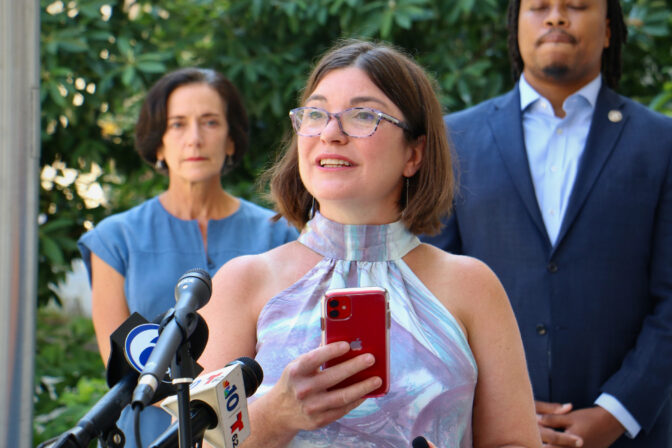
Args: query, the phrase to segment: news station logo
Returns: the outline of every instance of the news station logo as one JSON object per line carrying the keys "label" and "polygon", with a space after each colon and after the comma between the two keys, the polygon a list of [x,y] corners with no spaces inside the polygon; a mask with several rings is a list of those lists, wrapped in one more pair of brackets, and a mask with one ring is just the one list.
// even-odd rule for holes
{"label": "news station logo", "polygon": [[125,341],[124,352],[127,360],[132,367],[141,374],[149,357],[159,338],[159,325],[152,323],[146,323],[137,326],[130,331],[127,336]]}
{"label": "news station logo", "polygon": [[[247,398],[245,394],[245,384],[242,372],[241,365],[228,365],[219,370],[205,374],[194,379],[190,386],[191,397],[212,405],[217,410],[218,422],[216,427],[205,431],[204,437],[211,445],[230,448],[239,446],[250,434],[249,415],[247,409]],[[177,401],[176,396],[171,396],[162,402],[162,407],[167,410],[173,415],[177,415]]]}
{"label": "news station logo", "polygon": [[[241,399],[236,385],[226,380],[226,371],[218,371],[217,373],[197,378],[190,386],[190,389],[207,386],[212,383],[223,380],[225,380],[216,386],[222,388],[225,401],[226,410],[230,413],[238,408]],[[240,411],[235,415],[235,419],[230,420],[228,425],[230,429],[230,441],[235,448],[240,443],[238,435],[245,428],[242,411]]]}

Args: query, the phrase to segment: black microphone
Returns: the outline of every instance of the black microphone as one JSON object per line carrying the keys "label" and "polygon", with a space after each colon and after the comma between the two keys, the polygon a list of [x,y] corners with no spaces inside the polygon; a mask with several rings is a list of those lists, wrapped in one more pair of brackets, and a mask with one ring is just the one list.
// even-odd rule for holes
{"label": "black microphone", "polygon": [[[201,376],[191,385],[192,399],[190,406],[190,417],[193,439],[200,440],[204,438],[212,445],[217,448],[230,448],[238,446],[249,436],[249,417],[247,411],[247,397],[253,395],[263,380],[263,372],[261,366],[253,359],[246,357],[241,357],[228,364],[225,368]],[[179,444],[178,439],[178,421],[165,430],[148,448],[177,448]],[[161,405],[175,415],[176,397],[169,397]],[[246,395],[241,398],[237,392],[243,388]]]}
{"label": "black microphone", "polygon": [[426,439],[422,436],[417,436],[419,437],[414,438],[412,442],[412,447],[415,448],[429,448],[429,445]]}
{"label": "black microphone", "polygon": [[[105,447],[123,447],[125,442],[124,434],[116,427],[116,423],[124,407],[129,404],[147,353],[151,351],[158,336],[158,323],[150,323],[138,313],[132,313],[110,336],[110,354],[106,371],[107,383],[110,389],[78,422],[76,426],[57,437],[41,443],[37,448],[87,448],[94,438],[99,438]],[[197,327],[189,341],[192,356],[197,359],[204,349],[208,338],[208,330],[204,320],[199,316]],[[176,393],[171,383],[162,382],[154,398],[154,402]],[[202,367],[195,363],[194,368],[198,373],[202,372]],[[154,322],[160,321],[164,316],[159,316]]]}
{"label": "black microphone", "polygon": [[108,443],[103,446],[123,447],[125,439],[123,433],[117,429],[115,424],[122,410],[130,401],[132,392],[136,384],[137,374],[128,373],[100,399],[78,422],[76,426],[62,434],[58,438],[47,441],[39,445],[38,448],[44,447],[55,448],[87,448],[94,438],[107,439]]}
{"label": "black microphone", "polygon": [[158,387],[159,383],[164,377],[172,360],[181,344],[190,338],[198,323],[198,315],[195,311],[202,307],[209,301],[212,289],[210,275],[203,269],[194,269],[186,272],[178,281],[175,290],[176,305],[171,316],[165,324],[153,349],[143,369],[132,397],[132,406],[143,408],[150,403]]}

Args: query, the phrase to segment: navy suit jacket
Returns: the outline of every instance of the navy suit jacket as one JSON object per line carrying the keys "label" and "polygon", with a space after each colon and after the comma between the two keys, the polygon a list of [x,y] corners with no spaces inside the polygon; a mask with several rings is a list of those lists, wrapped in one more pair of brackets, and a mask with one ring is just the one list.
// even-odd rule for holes
{"label": "navy suit jacket", "polygon": [[447,116],[445,120],[454,149],[459,188],[454,203],[454,212],[440,236],[423,239],[451,252],[473,256],[487,263],[500,278],[509,296],[520,327],[535,398],[544,401],[573,403],[575,408],[589,407],[603,391],[616,397],[643,427],[634,441],[622,436],[614,447],[672,447],[671,427],[672,357],[672,119],[651,111],[603,86],[599,94],[586,146],[556,244],[550,243],[537,202],[525,150],[518,89],[464,111]]}

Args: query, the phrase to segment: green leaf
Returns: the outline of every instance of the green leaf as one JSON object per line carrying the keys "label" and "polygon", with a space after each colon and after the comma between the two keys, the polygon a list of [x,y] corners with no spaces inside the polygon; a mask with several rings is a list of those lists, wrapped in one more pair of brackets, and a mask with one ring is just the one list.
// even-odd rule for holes
{"label": "green leaf", "polygon": [[65,261],[63,254],[60,248],[55,241],[45,235],[41,235],[39,243],[40,243],[41,250],[51,262],[57,265],[63,265]]}
{"label": "green leaf", "polygon": [[105,41],[105,42],[109,41],[109,40],[112,35],[110,32],[101,30],[87,30],[86,35],[87,39],[93,41]]}
{"label": "green leaf", "polygon": [[83,52],[87,50],[88,46],[86,42],[82,39],[65,39],[58,42],[58,47],[62,50],[68,52]]}
{"label": "green leaf", "polygon": [[246,78],[248,81],[253,83],[257,81],[258,80],[258,76],[257,72],[255,68],[252,64],[246,63],[243,67]]}
{"label": "green leaf", "polygon": [[49,82],[46,86],[49,92],[49,96],[58,106],[62,107],[66,107],[67,103],[66,98],[62,96],[59,88],[58,87],[58,83],[54,82]]}
{"label": "green leaf", "polygon": [[172,57],[170,52],[149,52],[141,54],[137,57],[137,61],[143,61],[164,62],[168,60]]}
{"label": "green leaf", "polygon": [[411,17],[407,15],[398,14],[394,16],[395,21],[401,28],[406,29],[410,29],[411,27],[412,22]]}
{"label": "green leaf", "polygon": [[667,36],[669,33],[668,27],[664,24],[659,25],[646,25],[642,27],[641,31],[651,36],[658,36],[660,37]]}
{"label": "green leaf", "polygon": [[486,59],[484,60],[479,60],[467,66],[464,71],[467,74],[474,77],[481,76],[491,67],[491,62]]}
{"label": "green leaf", "polygon": [[58,42],[54,40],[48,40],[44,46],[45,49],[47,53],[52,54],[56,54],[58,51]]}
{"label": "green leaf", "polygon": [[133,50],[131,46],[128,38],[124,36],[117,38],[117,45],[121,53],[129,57],[133,54]]}
{"label": "green leaf", "polygon": [[47,222],[39,227],[40,232],[44,233],[48,233],[66,228],[70,228],[73,224],[72,220],[68,219],[60,219],[56,219],[47,221]]}
{"label": "green leaf", "polygon": [[[666,89],[655,96],[649,105],[650,108],[661,112],[666,112],[664,105],[672,106],[672,83],[668,83]],[[667,114],[672,116],[672,107],[668,107]]]}
{"label": "green leaf", "polygon": [[390,34],[394,18],[393,12],[390,10],[385,10],[382,17],[380,28],[380,34],[383,39],[388,38]]}
{"label": "green leaf", "polygon": [[123,69],[122,76],[122,83],[126,86],[130,86],[132,83],[134,79],[135,75],[135,68],[132,66],[128,65]]}
{"label": "green leaf", "polygon": [[166,70],[166,65],[160,62],[146,61],[139,61],[137,64],[137,70],[147,73],[164,73]]}

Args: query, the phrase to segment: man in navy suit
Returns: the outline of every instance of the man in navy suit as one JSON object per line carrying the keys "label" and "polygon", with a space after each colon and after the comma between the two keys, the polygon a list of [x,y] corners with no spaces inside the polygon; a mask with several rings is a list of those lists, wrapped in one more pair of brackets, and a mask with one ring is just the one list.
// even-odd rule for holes
{"label": "man in navy suit", "polygon": [[509,49],[518,83],[511,92],[446,118],[446,125],[456,153],[459,187],[454,210],[442,235],[424,239],[450,251],[481,258],[497,273],[510,297],[521,330],[545,446],[623,447],[672,447],[672,331],[672,120],[613,92],[620,76],[620,54],[627,32],[618,0],[522,0],[509,2]]}

